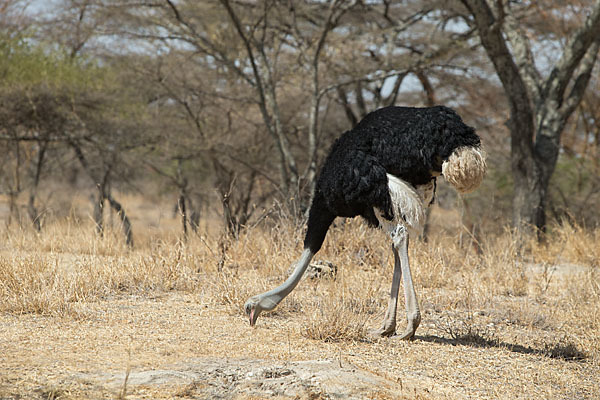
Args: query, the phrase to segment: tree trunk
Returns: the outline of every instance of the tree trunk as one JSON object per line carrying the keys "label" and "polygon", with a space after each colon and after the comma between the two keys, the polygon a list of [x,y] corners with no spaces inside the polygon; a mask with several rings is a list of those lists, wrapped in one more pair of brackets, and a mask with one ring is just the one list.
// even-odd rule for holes
{"label": "tree trunk", "polygon": [[99,193],[94,204],[94,210],[93,215],[97,233],[102,237],[104,232],[103,218],[104,210],[104,201],[105,199],[104,190],[99,184],[98,189]]}
{"label": "tree trunk", "polygon": [[[496,16],[487,1],[475,0],[461,0],[473,17],[483,46],[494,66],[508,99],[510,114],[508,125],[511,136],[511,167],[514,180],[513,211],[513,226],[521,232],[531,232],[544,233],[546,222],[545,213],[549,184],[558,159],[561,135],[568,118],[579,104],[590,79],[600,44],[600,0],[596,0],[593,7],[584,24],[573,34],[547,79],[542,79],[535,67],[532,48],[526,35],[520,30],[518,22],[512,13],[510,4],[506,5],[501,2],[494,3]],[[508,41],[513,51],[509,50]]]}
{"label": "tree trunk", "polygon": [[134,244],[133,241],[132,228],[131,223],[124,209],[121,204],[117,201],[109,194],[107,194],[106,198],[109,202],[110,206],[116,211],[119,216],[121,220],[123,232],[125,236],[127,245],[132,248]]}
{"label": "tree trunk", "polygon": [[177,205],[179,213],[180,213],[182,221],[183,232],[184,236],[184,240],[187,241],[188,238],[187,221],[186,198],[183,189],[181,189]]}
{"label": "tree trunk", "polygon": [[513,226],[521,232],[530,232],[537,231],[539,233],[544,232],[546,220],[545,216],[546,200],[549,180],[543,178],[543,175],[538,164],[532,159],[526,160],[527,168],[522,168],[519,166],[513,168],[512,172],[514,180],[513,207]]}
{"label": "tree trunk", "polygon": [[28,208],[28,213],[35,229],[39,232],[41,232],[41,228],[40,215],[35,205],[35,192],[32,190],[29,197]]}
{"label": "tree trunk", "polygon": [[21,223],[21,219],[18,205],[17,204],[17,200],[19,193],[12,190],[8,192],[9,202],[9,213],[7,221],[7,227],[9,227],[12,223],[13,216],[14,217],[19,225]]}
{"label": "tree trunk", "polygon": [[35,229],[39,232],[41,231],[41,223],[40,219],[41,217],[35,205],[35,201],[37,196],[37,192],[44,163],[46,150],[49,142],[45,141],[38,144],[39,148],[38,149],[37,161],[35,165],[34,181],[31,190],[30,188],[28,207],[28,212],[32,222]]}
{"label": "tree trunk", "polygon": [[190,207],[192,210],[190,214],[189,221],[190,226],[193,231],[193,232],[197,233],[198,231],[200,219],[200,212],[192,207]]}

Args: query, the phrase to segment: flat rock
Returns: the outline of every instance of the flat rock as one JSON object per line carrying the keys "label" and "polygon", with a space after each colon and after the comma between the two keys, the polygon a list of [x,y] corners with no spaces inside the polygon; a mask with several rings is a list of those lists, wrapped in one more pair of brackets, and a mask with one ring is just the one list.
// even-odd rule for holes
{"label": "flat rock", "polygon": [[[202,398],[226,399],[244,397],[268,397],[275,396],[281,398],[329,398],[362,399],[374,394],[393,396],[398,388],[396,383],[355,367],[349,364],[333,360],[317,360],[286,362],[276,362],[265,360],[203,358],[177,364],[164,369],[144,371],[130,371],[127,381],[128,393],[135,392],[135,386],[167,385],[182,386],[187,396],[196,396]],[[81,378],[116,391],[122,389],[126,373],[78,376]]]}

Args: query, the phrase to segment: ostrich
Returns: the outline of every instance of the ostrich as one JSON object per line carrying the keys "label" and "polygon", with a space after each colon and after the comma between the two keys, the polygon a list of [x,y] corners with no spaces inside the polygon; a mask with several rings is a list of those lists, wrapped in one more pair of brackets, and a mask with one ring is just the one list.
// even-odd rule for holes
{"label": "ostrich", "polygon": [[273,310],[298,284],[311,260],[321,247],[330,226],[336,217],[363,217],[370,226],[382,228],[390,235],[394,257],[394,269],[388,307],[381,327],[371,331],[371,336],[395,336],[397,303],[401,278],[403,282],[408,325],[399,338],[411,340],[420,322],[421,316],[409,265],[408,251],[409,237],[419,235],[422,231],[425,216],[424,208],[433,202],[437,176],[442,175],[458,192],[467,193],[478,187],[482,180],[486,169],[485,156],[480,147],[480,139],[473,128],[466,125],[455,111],[443,106],[420,108],[397,107],[393,106],[380,109],[370,113],[351,130],[346,132],[335,141],[319,173],[309,213],[303,251],[290,277],[277,288],[252,297],[245,303],[245,311],[253,328],[261,312]]}

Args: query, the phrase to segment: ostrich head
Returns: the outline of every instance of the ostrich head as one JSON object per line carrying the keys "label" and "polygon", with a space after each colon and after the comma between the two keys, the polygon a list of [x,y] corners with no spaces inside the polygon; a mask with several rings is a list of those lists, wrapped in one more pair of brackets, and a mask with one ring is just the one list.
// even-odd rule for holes
{"label": "ostrich head", "polygon": [[440,158],[436,166],[438,172],[441,160],[441,172],[445,179],[460,193],[467,193],[476,189],[481,183],[486,171],[485,153],[481,147],[481,141],[474,128],[466,125],[455,111],[444,107],[437,107],[435,115],[437,119],[431,123],[437,126],[437,136],[438,146],[432,146]]}
{"label": "ostrich head", "polygon": [[260,305],[260,300],[257,295],[247,300],[244,307],[246,313],[249,319],[250,326],[254,326],[258,317],[262,311],[262,307]]}
{"label": "ostrich head", "polygon": [[442,164],[442,173],[445,179],[460,193],[468,193],[476,189],[481,183],[486,171],[486,156],[484,151],[478,146],[463,146],[456,149]]}
{"label": "ostrich head", "polygon": [[244,309],[249,319],[250,325],[253,327],[262,311],[269,311],[275,308],[277,304],[271,297],[271,296],[263,294],[264,295],[259,295],[249,298],[245,304]]}
{"label": "ostrich head", "polygon": [[254,326],[259,315],[264,311],[271,311],[292,291],[301,279],[315,252],[307,247],[304,251],[296,266],[292,275],[281,285],[269,291],[252,297],[247,300],[244,306],[245,313],[247,314],[251,326]]}

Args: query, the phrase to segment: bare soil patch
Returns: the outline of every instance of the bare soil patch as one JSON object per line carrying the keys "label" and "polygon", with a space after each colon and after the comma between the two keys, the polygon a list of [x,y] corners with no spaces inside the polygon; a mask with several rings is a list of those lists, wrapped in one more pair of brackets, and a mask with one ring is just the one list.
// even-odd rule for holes
{"label": "bare soil patch", "polygon": [[342,362],[331,360],[313,360],[289,362],[259,359],[219,358],[199,358],[165,367],[169,369],[142,371],[132,371],[128,376],[126,373],[82,376],[81,378],[109,387],[116,391],[122,388],[127,376],[127,385],[131,387],[171,386],[178,387],[178,397],[216,398],[265,397],[296,398],[335,398],[362,399],[374,394],[396,397],[397,393],[403,391],[398,382],[393,382],[360,369],[348,363],[344,366]]}
{"label": "bare soil patch", "polygon": [[231,315],[225,307],[211,307],[198,296],[173,293],[152,299],[135,296],[116,298],[88,305],[87,317],[79,321],[34,315],[2,315],[0,348],[2,368],[0,383],[0,398],[115,398],[125,390],[126,398],[198,398],[247,399],[270,398],[382,398],[496,398],[517,395],[513,398],[597,398],[600,373],[597,362],[590,360],[568,360],[540,346],[521,344],[535,342],[537,333],[502,323],[502,341],[474,335],[453,338],[434,327],[453,315],[428,311],[416,340],[411,342],[384,339],[372,342],[326,342],[307,339],[298,333],[303,329],[301,316],[286,317],[278,316],[266,317],[257,329],[250,329],[241,315]]}

